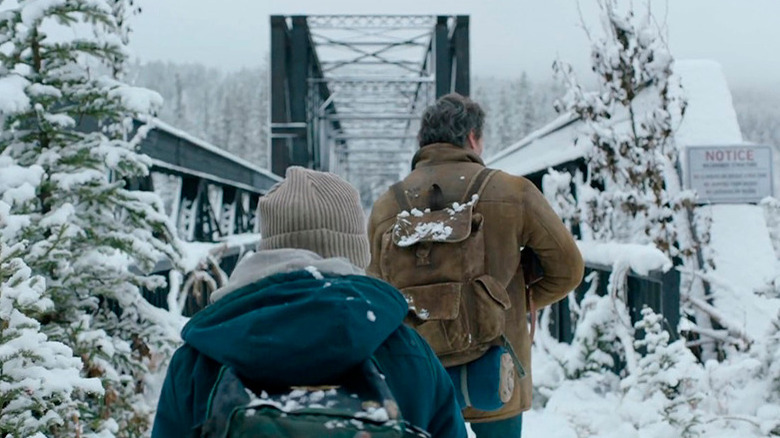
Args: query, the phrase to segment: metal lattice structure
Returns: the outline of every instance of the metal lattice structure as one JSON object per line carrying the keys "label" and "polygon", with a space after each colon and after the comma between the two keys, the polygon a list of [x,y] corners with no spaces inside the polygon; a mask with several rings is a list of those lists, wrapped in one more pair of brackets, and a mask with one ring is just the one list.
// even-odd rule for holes
{"label": "metal lattice structure", "polygon": [[403,176],[416,147],[416,135],[422,110],[439,96],[452,92],[469,95],[469,16],[343,15],[322,15],[318,16],[271,16],[271,104],[272,170],[281,176],[290,164],[339,173],[361,189],[365,201],[372,201],[372,192]]}
{"label": "metal lattice structure", "polygon": [[160,121],[153,121],[154,126],[141,143],[140,151],[152,159],[151,175],[128,182],[130,188],[156,191],[163,199],[168,213],[176,225],[179,237],[187,241],[212,242],[230,235],[256,232],[256,209],[259,198],[281,179],[277,176],[219,148],[171,127]]}
{"label": "metal lattice structure", "polygon": [[[162,197],[167,212],[177,228],[179,237],[187,241],[212,242],[232,235],[256,232],[257,225],[256,210],[259,199],[282,178],[218,147],[167,124],[159,119],[143,118],[133,122],[136,130],[145,125],[150,128],[137,150],[151,159],[150,173],[145,176],[126,180],[127,187],[133,190],[155,191]],[[93,132],[101,129],[94,117],[83,117],[75,129],[84,132]]]}

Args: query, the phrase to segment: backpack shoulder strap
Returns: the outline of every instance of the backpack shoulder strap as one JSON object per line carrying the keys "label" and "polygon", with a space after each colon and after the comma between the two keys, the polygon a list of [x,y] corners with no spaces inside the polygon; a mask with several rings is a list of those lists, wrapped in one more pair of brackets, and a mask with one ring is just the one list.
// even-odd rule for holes
{"label": "backpack shoulder strap", "polygon": [[226,429],[233,411],[236,407],[243,406],[249,403],[250,399],[246,391],[244,384],[236,374],[234,370],[226,365],[222,365],[217,378],[208,397],[206,414],[205,419],[197,436],[204,438],[221,437],[224,430]]}
{"label": "backpack shoulder strap", "polygon": [[484,188],[489,180],[498,170],[494,169],[484,168],[473,177],[465,194],[461,202],[464,204],[468,202],[472,199],[474,195],[481,195]]}
{"label": "backpack shoulder strap", "polygon": [[362,366],[362,371],[370,386],[372,386],[377,392],[383,408],[387,411],[388,417],[393,420],[402,420],[402,415],[395,399],[385,379],[378,362],[373,355],[372,357],[364,362]]}
{"label": "backpack shoulder strap", "polygon": [[381,365],[374,355],[362,364],[362,371],[367,380],[368,384],[378,391],[378,395],[389,419],[397,421],[402,425],[403,438],[431,438],[431,436],[426,430],[414,425],[403,419],[403,415],[386,381]]}
{"label": "backpack shoulder strap", "polygon": [[391,190],[394,194],[397,202],[401,210],[410,211],[412,208],[407,196],[402,181],[396,183],[391,186]]}

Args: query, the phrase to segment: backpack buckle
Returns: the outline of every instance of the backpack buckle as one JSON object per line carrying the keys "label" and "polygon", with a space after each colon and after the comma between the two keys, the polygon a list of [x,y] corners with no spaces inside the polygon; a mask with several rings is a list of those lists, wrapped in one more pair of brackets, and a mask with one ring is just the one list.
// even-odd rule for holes
{"label": "backpack buckle", "polygon": [[430,254],[432,247],[432,242],[421,242],[417,247],[415,252],[417,263],[416,261],[416,266],[428,266],[432,264],[430,260]]}

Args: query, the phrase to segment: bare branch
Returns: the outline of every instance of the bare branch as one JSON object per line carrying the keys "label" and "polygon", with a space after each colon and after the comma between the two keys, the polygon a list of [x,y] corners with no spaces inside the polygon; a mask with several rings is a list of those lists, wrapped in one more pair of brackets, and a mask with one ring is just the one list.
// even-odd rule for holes
{"label": "bare branch", "polygon": [[746,346],[752,345],[755,341],[747,332],[731,323],[728,318],[719,311],[715,307],[704,301],[698,298],[690,296],[685,296],[684,300],[706,314],[711,318],[716,321],[727,330],[729,334],[738,338],[745,342]]}
{"label": "bare branch", "polygon": [[[576,1],[578,13],[580,20],[580,24],[582,28],[586,34],[588,38],[588,40],[592,42],[593,40],[589,30],[585,22],[581,7],[580,1],[578,0]],[[599,4],[601,5],[600,1]]]}

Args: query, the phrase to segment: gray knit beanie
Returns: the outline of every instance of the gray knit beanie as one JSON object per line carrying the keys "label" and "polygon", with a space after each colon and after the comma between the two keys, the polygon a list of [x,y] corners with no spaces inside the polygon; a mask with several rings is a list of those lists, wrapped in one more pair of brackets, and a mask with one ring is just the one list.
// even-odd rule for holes
{"label": "gray knit beanie", "polygon": [[315,171],[295,166],[287,169],[285,179],[273,187],[258,203],[261,238],[258,249],[262,250],[286,248],[294,248],[310,250],[325,258],[340,257],[346,258],[355,266],[365,268],[370,262],[369,244],[365,227],[365,218],[357,190],[347,182],[333,173]]}

